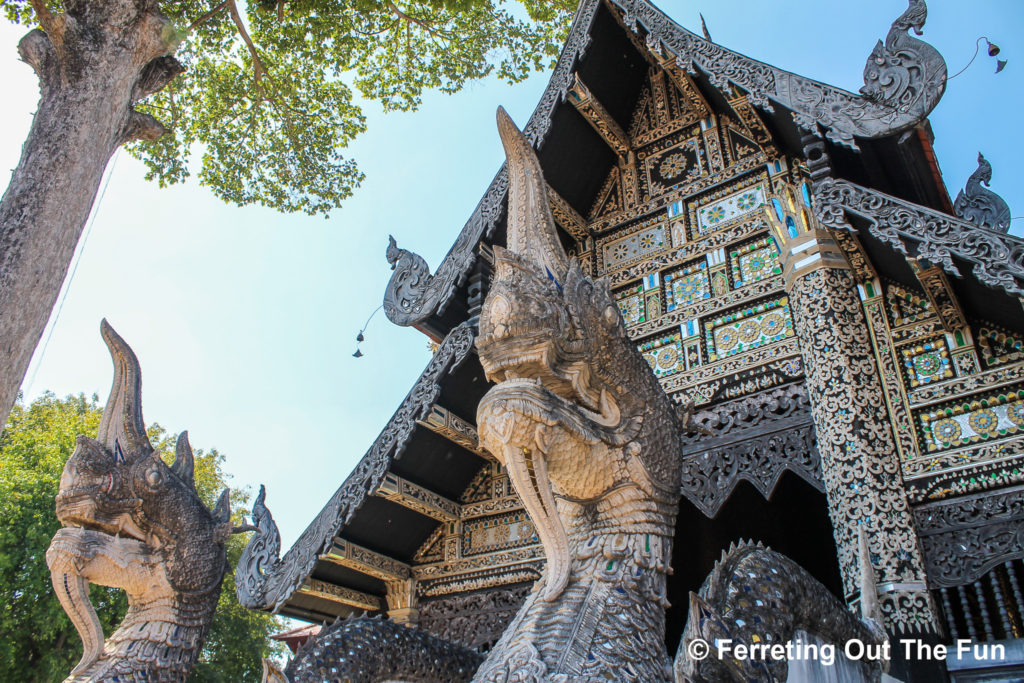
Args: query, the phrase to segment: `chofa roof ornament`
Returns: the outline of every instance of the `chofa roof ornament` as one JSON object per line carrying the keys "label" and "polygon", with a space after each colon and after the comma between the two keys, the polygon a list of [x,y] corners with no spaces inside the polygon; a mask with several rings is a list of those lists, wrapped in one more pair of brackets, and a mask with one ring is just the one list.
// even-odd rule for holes
{"label": "chofa roof ornament", "polygon": [[623,10],[623,22],[636,33],[642,25],[648,34],[647,43],[657,49],[664,48],[676,56],[678,65],[693,73],[704,72],[715,87],[725,88],[731,84],[744,89],[750,101],[768,111],[777,103],[791,111],[794,120],[802,129],[815,132],[820,126],[831,141],[857,149],[855,138],[878,138],[901,132],[918,124],[930,114],[944,93],[947,74],[946,64],[940,53],[930,45],[907,34],[911,29],[920,36],[927,14],[925,0],[909,0],[909,8],[894,21],[884,41],[879,41],[870,55],[864,72],[865,84],[858,95],[775,67],[722,47],[677,25],[646,0],[612,0]]}
{"label": "chofa roof ornament", "polygon": [[[869,63],[865,95],[838,88],[757,61],[727,49],[679,26],[646,0],[608,0],[621,11],[621,21],[628,30],[647,33],[645,43],[655,53],[674,56],[677,64],[692,73],[703,72],[715,87],[740,87],[752,103],[771,111],[774,102],[786,108],[800,127],[815,133],[821,128],[829,139],[856,149],[856,138],[879,138],[904,132],[923,121],[937,104],[945,89],[947,70],[942,56],[933,47],[906,34],[910,28],[920,32],[926,12],[923,0],[911,0],[908,9],[891,26],[885,41],[876,46]],[[481,240],[490,236],[503,218],[509,175],[502,167],[444,259],[433,274],[423,258],[391,242],[386,255],[394,270],[384,295],[384,310],[390,321],[401,326],[424,325],[431,316],[443,314],[457,287],[466,279],[476,260],[475,251]],[[556,108],[561,105],[592,39],[590,33],[604,0],[582,0],[565,46],[547,87],[523,132],[536,149],[541,147],[550,132]]]}
{"label": "chofa roof ornament", "polygon": [[978,226],[992,229],[1005,233],[1009,230],[1011,213],[1007,203],[1002,197],[982,185],[990,185],[992,174],[992,166],[979,151],[978,158],[978,167],[968,179],[965,190],[959,191],[954,204],[954,210],[958,216]]}

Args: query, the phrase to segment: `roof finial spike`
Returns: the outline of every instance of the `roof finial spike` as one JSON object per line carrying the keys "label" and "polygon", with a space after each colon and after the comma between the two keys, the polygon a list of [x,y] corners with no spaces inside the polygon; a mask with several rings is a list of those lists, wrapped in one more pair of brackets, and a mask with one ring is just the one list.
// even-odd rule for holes
{"label": "roof finial spike", "polygon": [[701,27],[704,38],[709,42],[713,42],[712,38],[707,27],[705,20],[702,13],[699,14],[701,21]]}

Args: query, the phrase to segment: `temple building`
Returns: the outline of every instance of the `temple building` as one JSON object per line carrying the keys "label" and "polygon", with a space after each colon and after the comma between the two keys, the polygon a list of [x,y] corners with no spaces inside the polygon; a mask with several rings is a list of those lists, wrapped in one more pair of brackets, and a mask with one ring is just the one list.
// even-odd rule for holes
{"label": "temple building", "polygon": [[[583,0],[549,84],[523,131],[537,151],[562,244],[590,276],[607,278],[629,333],[667,395],[679,405],[694,403],[694,423],[704,430],[686,435],[678,450],[683,472],[666,623],[669,652],[674,651],[686,623],[690,600],[725,549],[744,538],[760,542],[793,559],[852,608],[859,603],[865,553],[875,574],[875,589],[888,634],[913,634],[931,642],[1015,641],[1024,635],[1024,240],[1008,235],[1010,212],[1000,197],[984,187],[992,172],[986,160],[953,202],[939,170],[927,117],[945,90],[946,66],[938,52],[910,33],[924,23],[924,3],[914,0],[871,54],[860,94],[849,92],[748,58],[677,25],[647,0]],[[475,424],[478,403],[490,387],[474,349],[476,326],[491,275],[494,245],[505,245],[508,175],[502,167],[437,270],[392,241],[386,253],[395,270],[384,299],[385,313],[394,324],[416,327],[438,345],[423,373],[354,470],[282,559],[274,547],[237,571],[240,594],[247,605],[316,623],[363,611],[381,614],[473,648],[490,648],[510,621],[546,562],[537,531],[498,460],[479,445]],[[950,662],[951,680],[980,680],[990,663]],[[903,680],[939,680],[947,674],[910,662],[897,672]]]}

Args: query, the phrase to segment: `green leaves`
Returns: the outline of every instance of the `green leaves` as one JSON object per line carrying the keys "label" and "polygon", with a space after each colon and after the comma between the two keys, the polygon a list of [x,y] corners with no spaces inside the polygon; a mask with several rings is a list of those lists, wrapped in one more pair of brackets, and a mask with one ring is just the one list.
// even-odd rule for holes
{"label": "green leaves", "polygon": [[[53,505],[64,464],[73,451],[77,434],[96,435],[102,410],[95,397],[73,396],[61,399],[47,393],[27,407],[15,405],[6,430],[0,436],[0,681],[43,681],[62,680],[82,655],[81,641],[53,593],[44,554],[58,526]],[[272,615],[250,611],[238,604],[230,573],[225,579],[214,620],[200,660],[190,681],[260,681],[261,658],[277,651],[268,636],[281,627]],[[198,493],[207,507],[212,507],[229,479],[223,471],[224,457],[216,451],[195,450],[195,480]],[[93,585],[91,598],[107,635],[117,627],[128,607],[124,592]],[[154,423],[147,432],[164,460],[173,463],[175,439]],[[237,524],[243,518],[250,494],[244,489],[232,490],[232,509]],[[228,560],[233,568],[247,539],[238,534],[228,541]]]}
{"label": "green leaves", "polygon": [[[247,0],[183,0],[159,2],[160,10],[176,24],[172,41],[181,40],[176,53],[187,72],[136,106],[171,129],[160,140],[129,144],[129,151],[148,166],[147,177],[163,186],[181,182],[193,174],[224,201],[239,205],[259,204],[286,212],[326,214],[353,193],[364,177],[353,160],[342,152],[365,128],[365,119],[354,92],[380,103],[386,111],[416,109],[426,89],[454,93],[473,80],[495,75],[510,84],[552,64],[564,40],[576,0]],[[0,8],[10,21],[31,25],[34,17],[28,0],[0,0]],[[53,12],[63,11],[59,1],[46,0]]]}
{"label": "green leaves", "polygon": [[495,74],[509,83],[524,79],[532,70],[546,68],[558,53],[574,3],[569,0],[546,3],[530,0],[534,6],[487,0],[310,0],[252,0],[246,9],[229,0],[209,6],[195,2],[165,3],[163,9],[180,27],[192,26],[176,55],[187,68],[185,74],[138,106],[168,126],[172,132],[153,143],[134,143],[129,150],[148,165],[148,177],[164,185],[181,182],[193,172],[223,200],[239,205],[258,204],[283,211],[325,215],[353,193],[364,177],[354,161],[342,152],[365,128],[365,119],[352,90],[392,111],[416,109],[426,89],[455,93],[469,81]]}

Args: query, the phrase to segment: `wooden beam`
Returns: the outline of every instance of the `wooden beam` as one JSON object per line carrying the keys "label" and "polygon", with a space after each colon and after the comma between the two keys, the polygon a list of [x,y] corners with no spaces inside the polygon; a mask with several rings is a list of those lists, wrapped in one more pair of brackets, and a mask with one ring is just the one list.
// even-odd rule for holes
{"label": "wooden beam", "polygon": [[940,266],[930,266],[926,267],[919,261],[915,259],[907,259],[926,293],[928,299],[946,331],[952,333],[964,330],[967,326],[962,310],[953,292],[947,276]]}
{"label": "wooden beam", "polygon": [[692,115],[692,121],[710,117],[713,113],[707,102],[694,83],[691,77],[680,68],[674,55],[659,55],[657,60],[664,72],[679,91],[683,98],[682,107]]}
{"label": "wooden beam", "polygon": [[379,496],[431,518],[443,522],[453,522],[459,518],[460,508],[459,504],[441,495],[408,481],[389,472],[376,492]]}
{"label": "wooden beam", "polygon": [[578,242],[584,242],[588,236],[587,229],[587,221],[559,194],[549,184],[547,188],[549,204],[556,222]]}
{"label": "wooden beam", "polygon": [[406,580],[411,574],[409,565],[389,557],[342,539],[336,539],[329,551],[320,557],[320,559],[336,564],[385,581]]}
{"label": "wooden beam", "polygon": [[439,405],[433,404],[424,419],[416,421],[418,424],[446,438],[465,449],[489,460],[494,458],[479,445],[479,439],[475,425],[461,418]]}
{"label": "wooden beam", "polygon": [[359,591],[310,578],[304,584],[297,592],[340,604],[367,610],[379,611],[384,609],[384,602],[382,598]]}
{"label": "wooden beam", "polygon": [[631,150],[631,144],[627,135],[601,104],[597,101],[578,75],[574,73],[574,80],[567,91],[569,100],[609,146],[620,156],[624,156]]}

